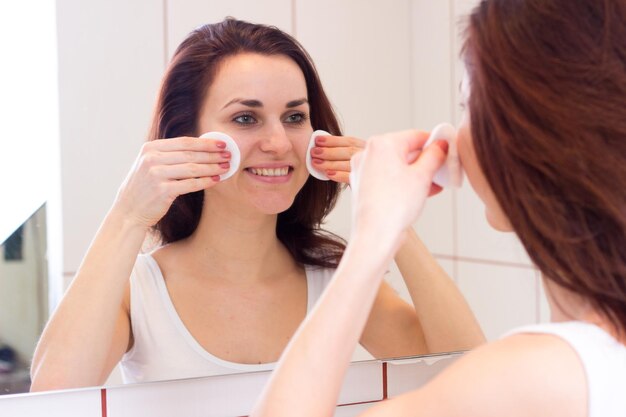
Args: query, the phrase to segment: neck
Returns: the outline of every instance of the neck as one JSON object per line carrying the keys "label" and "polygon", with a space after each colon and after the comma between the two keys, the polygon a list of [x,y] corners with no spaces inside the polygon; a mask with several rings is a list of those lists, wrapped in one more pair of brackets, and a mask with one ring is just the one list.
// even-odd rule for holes
{"label": "neck", "polygon": [[620,333],[615,327],[613,323],[591,306],[588,300],[550,281],[543,277],[543,285],[549,303],[551,314],[551,321],[556,322],[573,321],[571,320],[582,321],[596,325],[606,331],[623,344],[626,344],[626,335]]}
{"label": "neck", "polygon": [[277,215],[264,214],[254,210],[237,208],[206,199],[200,221],[194,233],[182,243],[186,247],[184,252],[194,257],[188,261],[206,270],[210,270],[220,277],[237,281],[261,281],[272,278],[294,268],[295,264],[291,256],[276,236]]}

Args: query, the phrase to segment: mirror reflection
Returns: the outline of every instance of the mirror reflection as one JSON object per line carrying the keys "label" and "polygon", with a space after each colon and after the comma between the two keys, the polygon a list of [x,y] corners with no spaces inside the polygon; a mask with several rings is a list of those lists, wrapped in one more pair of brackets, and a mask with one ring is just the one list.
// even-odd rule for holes
{"label": "mirror reflection", "polygon": [[[201,26],[188,35],[177,49],[163,77],[148,143],[144,144],[61,303],[49,321],[36,350],[32,365],[33,391],[102,385],[119,362],[124,382],[144,382],[272,369],[298,326],[314,306],[336,270],[345,248],[344,240],[319,226],[333,207],[344,184],[349,180],[350,158],[363,147],[363,140],[342,135],[336,117],[309,56],[291,36],[276,28],[228,18],[220,23]],[[360,345],[376,359],[472,348],[483,341],[483,335],[468,306],[412,231],[396,260],[414,305],[404,302],[386,282],[380,287]],[[241,152],[241,165],[231,178],[221,178],[229,170],[232,154],[223,140],[197,137],[216,130],[231,136]],[[306,162],[307,151],[313,155],[313,164],[329,178],[326,182],[310,176]],[[157,233],[158,249],[140,255],[142,245],[150,231]],[[309,141],[314,130],[324,130],[331,135],[319,137],[309,152]]]}
{"label": "mirror reflection", "polygon": [[[346,162],[363,139],[380,132],[416,127],[427,129],[443,121],[455,121],[456,45],[450,16],[464,14],[455,2],[405,1],[390,6],[385,2],[317,2],[284,0],[258,3],[192,1],[183,3],[141,1],[132,6],[122,2],[58,0],[57,9],[63,214],[62,274],[53,285],[71,289],[39,348],[50,361],[36,359],[34,373],[42,372],[40,389],[107,384],[130,382],[261,369],[275,361],[290,336],[322,290],[350,232],[350,212]],[[509,275],[499,268],[514,268],[523,282],[536,273],[516,244],[490,234],[489,227],[463,221],[463,211],[477,206],[463,191],[435,196],[393,265],[379,294],[378,314],[373,316],[354,360],[468,349],[480,339],[473,317],[448,275],[460,285],[489,338],[514,325],[539,320],[540,304],[526,311],[511,307],[517,297],[536,297],[541,289],[506,283],[500,289],[510,297],[481,297],[465,276]],[[202,187],[201,198],[189,202],[196,213],[168,227],[183,234],[162,238],[146,225],[142,231],[123,229],[120,211],[133,205],[119,203],[131,195],[151,209],[158,208],[149,187],[136,186],[148,149],[142,147],[151,124],[150,139],[168,138],[167,145],[185,143],[181,138],[218,130],[233,136],[241,150],[243,166],[236,177]],[[310,78],[296,61],[265,53],[234,54],[216,65],[211,82],[197,82],[196,117],[180,112],[181,119],[164,127],[152,122],[173,120],[152,115],[161,82],[175,50],[192,28],[230,16],[275,25],[301,42],[313,59],[334,112],[309,90]],[[305,175],[304,158],[308,138],[315,128],[349,136],[318,146],[321,165],[335,171],[335,181],[316,183]],[[228,159],[216,141],[206,140],[202,148],[191,150],[204,167],[192,178],[220,175]],[[307,213],[298,196],[319,195],[321,186],[328,197],[306,223],[293,223],[288,215]],[[159,314],[146,307],[144,329],[132,317],[139,291],[147,291]],[[158,352],[163,337],[152,330],[165,331],[167,337],[194,355]],[[141,275],[153,288],[132,290]],[[259,192],[266,187],[280,188],[281,177],[290,177],[281,191]],[[344,188],[333,210],[325,217],[337,189]],[[191,151],[183,146],[177,150],[151,149],[159,154]],[[105,222],[84,263],[85,255],[104,218]],[[158,316],[168,323],[167,330],[153,324]],[[372,65],[372,61],[398,62],[398,66]],[[151,357],[165,366],[150,368]],[[80,277],[99,277],[101,287],[88,279]],[[362,11],[358,19],[351,14],[356,6]],[[162,160],[158,166],[182,165]],[[436,264],[420,240],[437,258]],[[306,235],[313,243],[295,239]],[[213,365],[198,366],[196,359]]]}

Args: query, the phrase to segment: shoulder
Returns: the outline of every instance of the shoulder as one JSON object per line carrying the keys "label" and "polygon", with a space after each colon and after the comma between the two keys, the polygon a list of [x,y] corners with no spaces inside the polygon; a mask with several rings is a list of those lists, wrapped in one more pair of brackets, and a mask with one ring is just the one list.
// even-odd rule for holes
{"label": "shoulder", "polygon": [[506,415],[510,417],[522,416],[583,417],[587,416],[587,387],[584,369],[577,355],[567,342],[556,336],[547,334],[526,334],[520,333],[485,345],[465,355],[421,389],[389,401],[389,410],[381,406],[378,411],[367,416],[409,415],[409,410],[425,409],[424,415],[449,416],[457,415],[489,417]]}

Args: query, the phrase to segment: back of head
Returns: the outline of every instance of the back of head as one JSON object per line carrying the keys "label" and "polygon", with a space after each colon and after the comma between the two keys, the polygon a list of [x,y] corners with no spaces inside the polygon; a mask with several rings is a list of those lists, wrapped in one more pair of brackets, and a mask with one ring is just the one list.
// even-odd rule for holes
{"label": "back of head", "polygon": [[[164,76],[156,108],[149,140],[187,136],[197,137],[203,133],[198,131],[198,121],[203,103],[221,62],[226,58],[241,53],[253,53],[285,56],[293,60],[303,72],[307,88],[311,124],[314,130],[321,129],[335,135],[341,134],[336,117],[310,57],[304,49],[294,38],[275,27],[245,22],[228,17],[222,22],[204,25],[191,32],[176,50]],[[344,248],[342,239],[320,229],[321,222],[334,206],[340,191],[340,185],[332,181],[320,181],[310,176],[305,185],[297,195],[292,206],[278,217],[277,236],[292,254],[297,262],[323,266],[336,266]],[[190,236],[195,230],[199,222],[205,194],[201,191],[180,196],[176,199],[167,213],[155,226],[163,243],[170,243]]]}
{"label": "back of head", "polygon": [[626,0],[483,0],[470,17],[465,54],[471,86],[469,105],[473,141],[479,162],[499,202],[532,259],[548,279],[584,297],[594,308],[612,321],[618,330],[626,331]]}

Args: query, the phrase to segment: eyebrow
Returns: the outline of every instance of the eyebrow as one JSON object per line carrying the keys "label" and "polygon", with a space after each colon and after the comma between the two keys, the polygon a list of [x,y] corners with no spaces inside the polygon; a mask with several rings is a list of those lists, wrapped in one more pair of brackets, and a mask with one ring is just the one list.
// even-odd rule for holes
{"label": "eyebrow", "polygon": [[[222,109],[224,109],[229,106],[233,104],[238,103],[248,107],[256,108],[263,107],[263,103],[261,101],[254,99],[247,99],[235,98],[227,103]],[[293,108],[309,102],[306,98],[302,98],[295,100],[289,101],[286,105],[287,108]]]}

